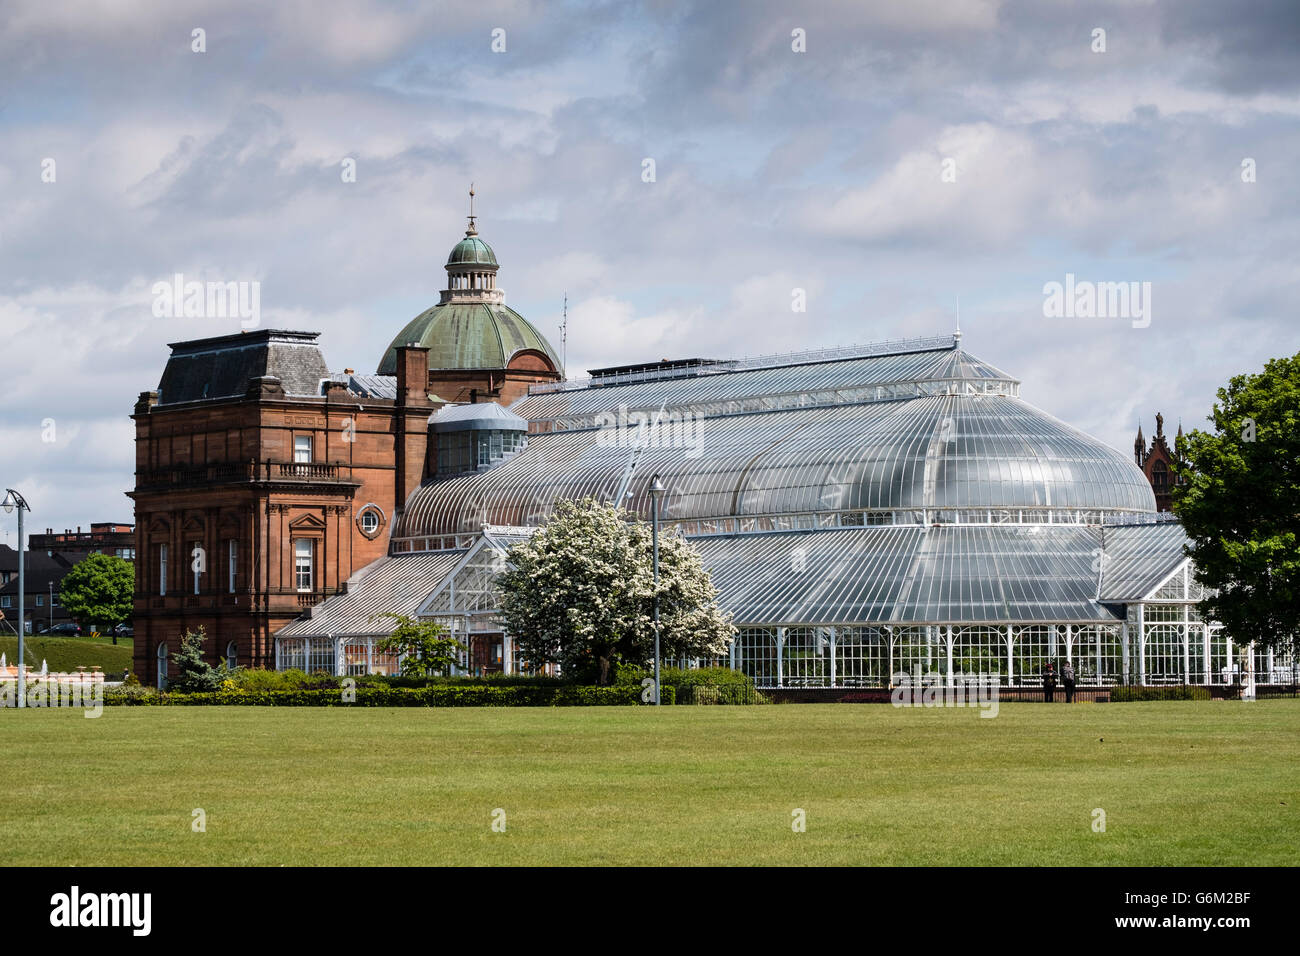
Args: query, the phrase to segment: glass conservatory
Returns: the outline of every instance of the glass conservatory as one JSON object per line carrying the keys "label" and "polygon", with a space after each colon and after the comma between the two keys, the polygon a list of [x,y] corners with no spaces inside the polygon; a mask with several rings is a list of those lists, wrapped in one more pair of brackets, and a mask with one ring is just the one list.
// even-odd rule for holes
{"label": "glass conservatory", "polygon": [[[763,687],[885,687],[900,672],[948,682],[978,673],[1009,687],[1039,682],[1046,661],[1072,661],[1083,685],[1232,682],[1246,660],[1256,680],[1290,679],[1291,661],[1241,657],[1213,622],[1202,621],[1181,526],[1156,511],[1152,488],[1132,459],[1022,400],[1018,380],[963,350],[959,333],[936,338],[729,362],[700,360],[624,367],[581,381],[535,386],[509,409],[447,411],[446,434],[488,431],[506,423],[528,442],[472,471],[473,452],[415,491],[393,525],[389,556],[370,577],[386,601],[441,619],[493,649],[468,653],[466,669],[518,669],[518,661],[496,615],[492,581],[509,543],[543,523],[558,500],[590,496],[621,503],[644,520],[650,517],[649,477],[657,474],[667,489],[660,511],[668,532],[686,535],[698,549],[739,631],[727,657],[713,662],[742,670]],[[281,631],[277,640],[347,637],[300,620]],[[321,608],[369,605],[365,580]],[[333,667],[353,666],[339,643]],[[399,600],[388,580],[404,582]]]}

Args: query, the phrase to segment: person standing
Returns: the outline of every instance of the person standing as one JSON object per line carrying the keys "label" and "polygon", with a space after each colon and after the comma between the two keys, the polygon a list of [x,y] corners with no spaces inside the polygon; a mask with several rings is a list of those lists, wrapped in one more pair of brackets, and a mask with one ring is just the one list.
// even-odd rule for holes
{"label": "person standing", "polygon": [[1062,682],[1067,703],[1074,703],[1076,680],[1075,673],[1071,661],[1067,660],[1062,669]]}
{"label": "person standing", "polygon": [[1054,691],[1057,680],[1054,667],[1051,663],[1045,665],[1043,673],[1043,685],[1045,702],[1053,702],[1054,698]]}

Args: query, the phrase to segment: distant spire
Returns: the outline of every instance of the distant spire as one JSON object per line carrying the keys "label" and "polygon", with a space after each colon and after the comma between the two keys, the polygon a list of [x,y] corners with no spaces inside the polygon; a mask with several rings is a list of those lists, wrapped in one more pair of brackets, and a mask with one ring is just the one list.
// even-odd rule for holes
{"label": "distant spire", "polygon": [[470,205],[470,210],[468,218],[469,222],[468,228],[465,236],[469,237],[477,235],[477,231],[475,226],[474,201],[475,191],[472,181],[469,189]]}
{"label": "distant spire", "polygon": [[962,333],[960,327],[960,296],[957,294],[956,301],[956,327],[953,335],[954,339],[954,345],[960,344]]}

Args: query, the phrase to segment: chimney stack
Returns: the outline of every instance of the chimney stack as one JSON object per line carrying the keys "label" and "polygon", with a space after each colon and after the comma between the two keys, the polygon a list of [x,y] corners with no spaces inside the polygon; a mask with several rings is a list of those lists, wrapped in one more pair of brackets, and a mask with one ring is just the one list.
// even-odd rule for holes
{"label": "chimney stack", "polygon": [[434,404],[428,398],[429,375],[428,364],[429,349],[414,343],[397,348],[396,376],[397,380],[395,408],[396,442],[396,464],[395,487],[396,510],[402,510],[408,496],[420,485],[423,474],[427,444],[427,421]]}

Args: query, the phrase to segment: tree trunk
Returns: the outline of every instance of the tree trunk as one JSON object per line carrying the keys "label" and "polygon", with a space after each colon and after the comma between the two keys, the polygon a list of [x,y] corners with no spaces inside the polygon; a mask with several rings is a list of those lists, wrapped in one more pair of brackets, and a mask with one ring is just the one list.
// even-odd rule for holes
{"label": "tree trunk", "polygon": [[600,686],[608,686],[609,682],[610,660],[608,656],[602,654],[599,658],[599,665],[600,669],[598,682]]}

